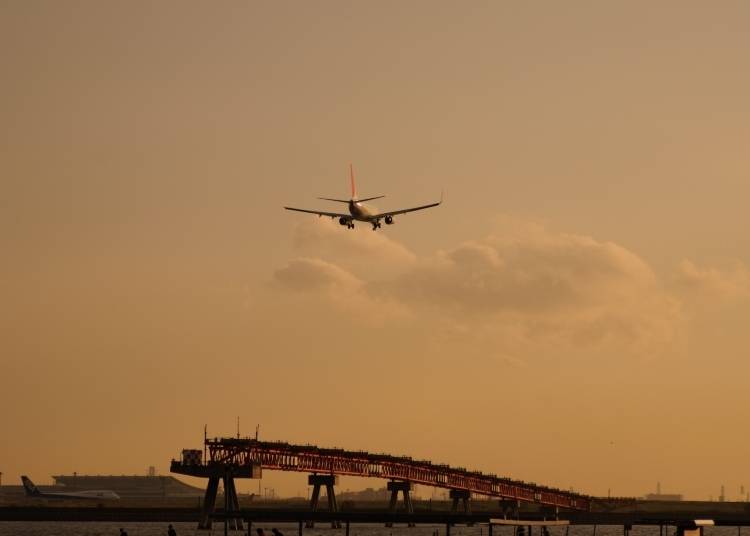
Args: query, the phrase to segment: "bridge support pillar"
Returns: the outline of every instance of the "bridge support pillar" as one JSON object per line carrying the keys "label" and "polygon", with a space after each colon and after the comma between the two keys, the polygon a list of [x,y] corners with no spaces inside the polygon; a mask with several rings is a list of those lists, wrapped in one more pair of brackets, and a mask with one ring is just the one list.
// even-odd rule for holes
{"label": "bridge support pillar", "polygon": [[508,499],[504,499],[499,501],[499,505],[500,511],[504,519],[517,519],[519,515],[520,504],[520,500]]}
{"label": "bridge support pillar", "polygon": [[[330,512],[338,512],[334,488],[338,483],[338,476],[334,475],[322,475],[314,474],[308,476],[308,485],[314,486],[311,498],[310,507],[313,512],[317,511],[319,502],[321,487],[325,486],[326,494],[328,502],[328,507]],[[332,528],[341,528],[340,521],[333,520],[331,523]],[[314,528],[314,522],[309,520],[306,524],[306,528]]]}
{"label": "bridge support pillar", "polygon": [[[398,495],[402,491],[406,513],[414,514],[413,505],[410,494],[413,488],[411,481],[391,481],[387,483],[387,490],[391,492],[389,507],[389,512],[395,512],[397,509]],[[415,524],[410,522],[407,526],[411,527],[415,526]],[[385,525],[390,528],[393,524],[389,522]]]}
{"label": "bridge support pillar", "polygon": [[234,477],[231,471],[227,471],[223,477],[223,483],[225,498],[225,505],[224,509],[227,516],[232,515],[236,517],[227,517],[228,528],[231,530],[244,530],[243,521],[240,515],[240,509],[238,497],[236,489]]}
{"label": "bridge support pillar", "polygon": [[208,478],[208,483],[202,506],[201,516],[198,525],[198,530],[210,530],[212,525],[211,514],[214,512],[220,477],[216,476],[212,476]]}
{"label": "bridge support pillar", "polygon": [[215,511],[218,492],[219,482],[223,480],[224,494],[224,511],[227,516],[237,515],[237,517],[227,517],[228,528],[232,530],[244,530],[242,518],[238,516],[240,508],[233,475],[231,471],[227,471],[222,476],[214,475],[209,477],[208,483],[203,502],[201,514],[198,526],[198,530],[210,530],[212,527],[212,515]]}
{"label": "bridge support pillar", "polygon": [[452,507],[451,511],[455,514],[458,510],[459,499],[462,502],[463,508],[465,514],[471,514],[471,506],[470,502],[471,498],[471,494],[469,490],[455,489],[451,489],[449,495],[452,500]]}
{"label": "bridge support pillar", "polygon": [[541,508],[541,512],[544,520],[550,519],[559,520],[559,508],[556,506],[545,506]]}

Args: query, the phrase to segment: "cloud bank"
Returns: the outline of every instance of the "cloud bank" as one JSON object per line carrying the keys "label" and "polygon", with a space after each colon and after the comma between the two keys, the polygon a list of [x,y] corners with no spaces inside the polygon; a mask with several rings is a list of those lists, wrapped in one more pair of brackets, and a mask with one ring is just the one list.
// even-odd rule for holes
{"label": "cloud bank", "polygon": [[750,297],[750,271],[746,265],[738,261],[734,261],[725,267],[702,267],[689,260],[683,260],[679,265],[675,279],[679,289],[683,294],[702,301],[734,301]]}
{"label": "cloud bank", "polygon": [[[414,329],[443,340],[457,342],[496,354],[516,356],[555,349],[598,351],[614,349],[657,354],[672,341],[682,321],[682,296],[673,290],[667,290],[647,262],[623,246],[587,236],[557,232],[538,224],[505,218],[494,233],[421,258],[383,233],[343,232],[327,222],[299,227],[293,243],[304,254],[273,274],[276,285],[298,295],[314,293],[315,299],[357,310],[364,316],[387,318],[396,310],[399,323],[408,318]],[[678,286],[685,291],[736,296],[748,292],[750,278],[743,265],[729,272],[700,268],[686,260],[679,267]]]}

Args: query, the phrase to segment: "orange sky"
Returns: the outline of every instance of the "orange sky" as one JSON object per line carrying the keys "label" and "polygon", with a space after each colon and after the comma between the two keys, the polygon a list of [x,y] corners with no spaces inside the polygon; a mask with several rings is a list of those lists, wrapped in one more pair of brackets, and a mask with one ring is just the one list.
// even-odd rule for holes
{"label": "orange sky", "polygon": [[[401,453],[595,494],[640,495],[656,487],[705,500],[724,484],[731,499],[750,481],[747,471],[750,280],[747,148],[750,134],[747,2],[554,2],[536,3],[372,2],[19,2],[0,4],[0,249],[0,423],[0,467],[6,484],[26,473],[43,483],[56,473],[144,473],[153,464],[163,473],[181,448],[199,446],[204,422],[212,434],[232,433],[237,414],[248,434],[259,421],[263,438]],[[445,206],[405,217],[375,234],[362,224],[351,233],[334,222],[283,212],[281,205],[336,208],[314,197],[347,195],[347,164],[354,161],[361,196],[387,194],[377,208],[390,209],[435,200],[445,188]],[[262,485],[285,495],[305,490],[303,475],[267,474]]]}

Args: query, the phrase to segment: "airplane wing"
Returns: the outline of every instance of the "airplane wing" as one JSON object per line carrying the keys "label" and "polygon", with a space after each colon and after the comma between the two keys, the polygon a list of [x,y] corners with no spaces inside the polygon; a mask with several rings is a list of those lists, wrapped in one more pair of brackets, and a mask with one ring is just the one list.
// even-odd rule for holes
{"label": "airplane wing", "polygon": [[376,219],[382,218],[387,216],[391,216],[398,215],[406,213],[425,209],[434,207],[440,205],[442,201],[437,202],[421,206],[398,210],[380,213],[372,217]]}
{"label": "airplane wing", "polygon": [[352,216],[350,214],[346,214],[330,212],[311,210],[289,207],[284,207],[284,209],[293,211],[297,211],[307,213],[315,214],[319,216],[327,216],[333,218],[342,218],[351,219]]}

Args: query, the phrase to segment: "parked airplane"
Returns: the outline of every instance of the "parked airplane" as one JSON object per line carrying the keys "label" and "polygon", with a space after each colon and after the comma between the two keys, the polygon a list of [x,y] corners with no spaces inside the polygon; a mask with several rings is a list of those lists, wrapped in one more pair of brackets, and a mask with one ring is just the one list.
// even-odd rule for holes
{"label": "parked airplane", "polygon": [[425,209],[437,206],[442,203],[442,194],[440,201],[433,203],[421,206],[380,213],[374,213],[363,204],[363,202],[382,198],[386,196],[378,196],[362,199],[358,199],[352,165],[350,164],[351,196],[350,200],[327,198],[317,198],[324,200],[344,203],[348,204],[349,214],[304,209],[289,207],[283,207],[287,210],[316,214],[319,216],[327,216],[333,218],[338,218],[341,225],[345,225],[350,229],[354,229],[354,220],[371,223],[374,231],[381,227],[381,218],[388,226],[394,223],[394,216],[406,213]]}
{"label": "parked airplane", "polygon": [[40,491],[27,476],[22,476],[21,479],[27,496],[42,498],[61,499],[85,499],[102,500],[121,499],[115,492],[108,490],[99,490],[72,492],[60,492],[48,493]]}

